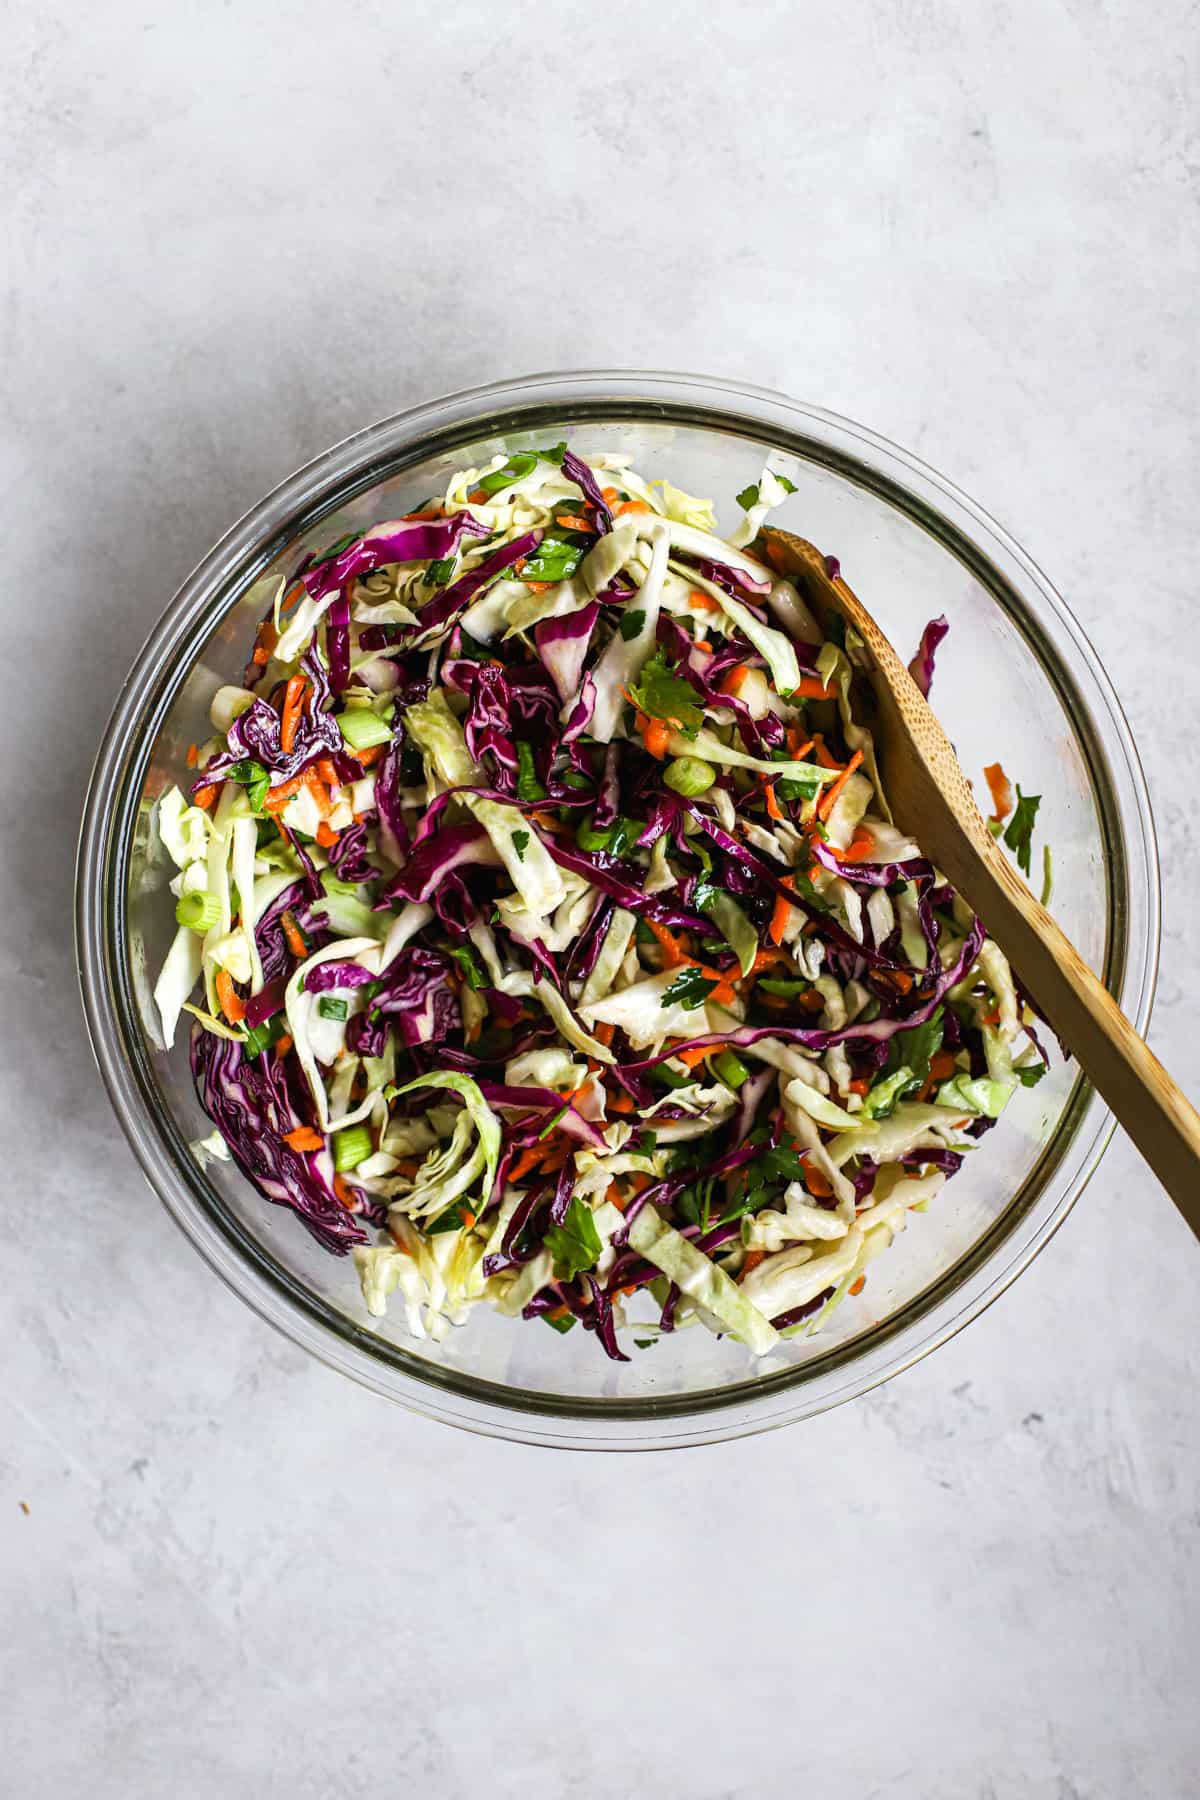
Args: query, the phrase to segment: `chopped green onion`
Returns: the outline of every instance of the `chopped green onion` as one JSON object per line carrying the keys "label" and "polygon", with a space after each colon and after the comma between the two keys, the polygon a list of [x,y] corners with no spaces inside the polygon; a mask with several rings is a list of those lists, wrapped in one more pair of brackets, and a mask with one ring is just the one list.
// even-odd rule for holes
{"label": "chopped green onion", "polygon": [[476,991],[487,985],[488,979],[475,954],[468,944],[449,949],[449,953],[459,965],[470,987]]}
{"label": "chopped green onion", "polygon": [[518,761],[517,795],[520,800],[527,802],[535,802],[546,798],[546,790],[538,778],[535,763],[533,746],[525,741],[517,742]]}
{"label": "chopped green onion", "polygon": [[318,1000],[318,1013],[321,1017],[337,1021],[345,1021],[348,1016],[348,1003],[344,1000],[336,997],[323,995]]}
{"label": "chopped green onion", "polygon": [[337,721],[343,738],[353,749],[362,750],[390,742],[392,734],[391,728],[372,711],[364,708],[340,713]]}
{"label": "chopped green onion", "polygon": [[181,895],[176,903],[175,916],[179,925],[201,934],[206,933],[219,922],[221,915],[221,903],[216,895],[207,890],[199,889]]}
{"label": "chopped green onion", "polygon": [[335,1170],[339,1173],[349,1172],[373,1153],[373,1147],[370,1132],[366,1126],[359,1124],[334,1134],[332,1140]]}
{"label": "chopped green onion", "polygon": [[272,1046],[283,1035],[286,1024],[286,1016],[282,1009],[272,1017],[256,1026],[247,1029],[244,1042],[244,1049],[247,1060],[254,1060],[266,1049]]}
{"label": "chopped green onion", "polygon": [[697,758],[684,756],[675,759],[668,764],[663,777],[665,784],[674,791],[684,797],[696,797],[707,791],[713,784],[715,778],[712,766]]}
{"label": "chopped green onion", "polygon": [[517,482],[525,479],[534,472],[538,459],[536,454],[524,454],[511,457],[506,466],[481,478],[476,485],[483,493],[490,496]]}
{"label": "chopped green onion", "polygon": [[578,826],[576,833],[576,844],[579,849],[588,852],[596,852],[608,850],[612,834],[611,828],[597,828],[588,820]]}
{"label": "chopped green onion", "polygon": [[722,1052],[710,1062],[713,1070],[732,1090],[737,1091],[749,1077],[749,1070],[739,1057],[730,1049]]}

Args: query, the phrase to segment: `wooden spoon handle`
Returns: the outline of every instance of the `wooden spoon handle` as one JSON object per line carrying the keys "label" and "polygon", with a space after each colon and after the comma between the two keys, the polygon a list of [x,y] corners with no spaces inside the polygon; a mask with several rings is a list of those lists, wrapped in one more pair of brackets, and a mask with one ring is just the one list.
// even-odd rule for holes
{"label": "wooden spoon handle", "polygon": [[1000,851],[990,842],[985,854],[970,849],[958,870],[945,870],[977,912],[1029,990],[1161,1182],[1196,1236],[1200,1239],[1200,1115],[1166,1071],[1049,913],[1041,906]]}

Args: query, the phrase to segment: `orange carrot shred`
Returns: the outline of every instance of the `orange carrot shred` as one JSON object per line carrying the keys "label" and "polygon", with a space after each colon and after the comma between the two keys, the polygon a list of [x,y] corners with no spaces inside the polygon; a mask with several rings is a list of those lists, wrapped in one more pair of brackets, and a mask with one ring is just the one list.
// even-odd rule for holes
{"label": "orange carrot shred", "polygon": [[818,817],[822,820],[828,820],[837,801],[849,778],[863,761],[863,750],[856,750],[836,781],[831,785],[818,803]]}
{"label": "orange carrot shred", "polygon": [[998,762],[984,767],[984,773],[991,794],[993,806],[992,819],[999,824],[1012,812],[1014,800],[1012,788],[1001,764]]}
{"label": "orange carrot shred", "polygon": [[321,1150],[324,1145],[324,1139],[312,1127],[305,1125],[297,1128],[283,1136],[283,1142],[293,1149],[300,1152],[313,1152]]}
{"label": "orange carrot shred", "polygon": [[300,711],[307,682],[306,676],[296,674],[289,679],[286,687],[280,725],[280,747],[285,754],[293,749],[300,716]]}
{"label": "orange carrot shred", "polygon": [[219,792],[218,785],[210,784],[196,790],[192,797],[192,804],[202,809],[207,810],[213,806]]}
{"label": "orange carrot shred", "polygon": [[281,924],[286,941],[292,954],[303,960],[309,953],[308,947],[290,910],[285,910],[281,917]]}
{"label": "orange carrot shred", "polygon": [[316,831],[316,842],[323,848],[328,849],[338,842],[338,835],[325,820],[321,820]]}
{"label": "orange carrot shred", "polygon": [[221,969],[217,974],[215,984],[218,1001],[222,1012],[231,1024],[237,1024],[243,1019],[245,1012],[244,1003],[236,992],[232,977],[227,970]]}

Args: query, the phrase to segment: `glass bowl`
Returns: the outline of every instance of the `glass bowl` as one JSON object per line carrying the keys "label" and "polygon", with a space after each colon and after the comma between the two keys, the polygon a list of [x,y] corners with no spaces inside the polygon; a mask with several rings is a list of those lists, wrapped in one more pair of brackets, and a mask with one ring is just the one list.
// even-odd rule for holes
{"label": "glass bowl", "polygon": [[264,603],[262,588],[306,549],[406,511],[443,486],[452,467],[567,437],[578,452],[631,451],[640,470],[714,499],[726,530],[738,515],[733,496],[758,478],[766,451],[797,489],[773,519],[839,556],[848,579],[905,654],[928,618],[944,612],[952,629],[939,654],[934,700],[971,778],[997,758],[1026,791],[1044,796],[1038,830],[1054,846],[1056,916],[1142,1032],[1149,1018],[1159,939],[1157,865],[1147,794],[1129,730],[1104,671],[1074,618],[1037,567],[976,505],[915,458],[851,422],[771,393],[702,377],[633,372],[546,374],[453,395],[376,424],[321,456],[262,500],[206,557],[171,602],[124,684],[98,755],[86,804],[77,873],[77,942],[84,1007],[99,1069],[146,1178],[209,1264],[264,1318],[330,1365],[419,1412],[488,1434],[578,1448],[659,1448],[727,1438],[798,1420],[860,1393],[921,1357],[981,1311],[1046,1244],[1091,1175],[1113,1128],[1109,1113],[1072,1066],[1056,1058],[1048,1079],[1016,1096],[1003,1120],[925,1215],[917,1215],[819,1335],[795,1338],[764,1362],[698,1328],[664,1339],[623,1366],[607,1362],[593,1336],[498,1317],[482,1306],[441,1345],[407,1338],[399,1317],[373,1321],[362,1306],[351,1262],[324,1253],[289,1212],[266,1203],[230,1164],[200,1167],[187,1146],[211,1129],[194,1095],[183,1044],[167,1055],[156,1046],[149,989],[174,926],[165,869],[147,854],[146,810],[162,787],[181,778],[186,744],[207,734],[207,703],[219,684],[237,679]]}

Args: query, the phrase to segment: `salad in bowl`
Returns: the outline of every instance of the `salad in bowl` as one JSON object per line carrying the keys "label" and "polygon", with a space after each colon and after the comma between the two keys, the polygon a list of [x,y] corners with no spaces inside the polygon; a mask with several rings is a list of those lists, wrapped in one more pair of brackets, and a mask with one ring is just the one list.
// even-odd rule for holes
{"label": "salad in bowl", "polygon": [[[769,467],[739,498],[743,522],[723,539],[710,505],[608,453],[586,462],[562,442],[462,470],[414,512],[332,545],[275,585],[239,686],[222,686],[211,703],[213,733],[154,807],[156,836],[173,863],[176,932],[154,991],[166,1046],[187,1029],[196,1091],[214,1126],[195,1154],[233,1160],[266,1201],[289,1209],[331,1254],[351,1257],[370,1313],[398,1308],[412,1334],[442,1337],[482,1302],[532,1326],[587,1330],[620,1361],[687,1326],[708,1327],[763,1357],[787,1334],[815,1331],[910,1219],[931,1205],[1016,1092],[1045,1073],[1034,1016],[1002,953],[888,809],[860,699],[859,645],[835,612],[818,617],[777,557],[763,522],[791,485]],[[993,821],[1026,866],[1036,804],[992,768]],[[932,622],[910,666],[927,692],[943,624]]]}

